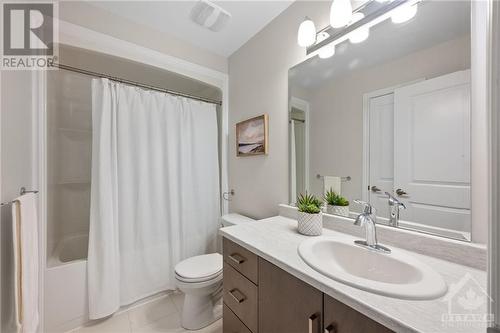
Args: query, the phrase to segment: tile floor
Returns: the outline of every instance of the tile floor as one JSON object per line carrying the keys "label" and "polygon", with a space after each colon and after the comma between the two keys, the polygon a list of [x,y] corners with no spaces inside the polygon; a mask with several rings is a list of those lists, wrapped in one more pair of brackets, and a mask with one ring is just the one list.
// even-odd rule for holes
{"label": "tile floor", "polygon": [[185,332],[208,333],[222,333],[222,319],[209,326],[197,331],[188,331],[182,328],[180,324],[180,317],[183,299],[183,294],[179,293],[173,293],[166,295],[147,303],[133,307],[123,312],[106,319],[73,331],[71,333],[138,333],[161,332],[172,333]]}

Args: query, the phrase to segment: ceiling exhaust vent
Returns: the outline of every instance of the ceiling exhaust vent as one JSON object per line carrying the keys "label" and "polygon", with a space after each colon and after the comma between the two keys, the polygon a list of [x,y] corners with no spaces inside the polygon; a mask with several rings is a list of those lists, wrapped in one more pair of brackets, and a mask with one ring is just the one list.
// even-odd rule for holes
{"label": "ceiling exhaust vent", "polygon": [[231,17],[231,14],[222,8],[211,2],[206,0],[199,0],[192,9],[190,15],[191,20],[200,25],[212,31],[218,32],[222,30],[228,23]]}

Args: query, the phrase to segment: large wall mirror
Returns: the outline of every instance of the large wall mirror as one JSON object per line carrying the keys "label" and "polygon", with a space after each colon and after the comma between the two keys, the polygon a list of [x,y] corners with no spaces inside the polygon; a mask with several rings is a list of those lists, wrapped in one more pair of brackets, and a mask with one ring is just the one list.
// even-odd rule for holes
{"label": "large wall mirror", "polygon": [[370,202],[376,209],[378,223],[394,223],[393,199],[402,203],[398,218],[399,226],[462,240],[471,240],[471,3],[466,1],[423,1],[418,4],[418,12],[411,20],[398,24],[388,19],[370,28],[369,38],[357,44],[347,40],[335,46],[335,54],[328,58],[312,57],[289,70],[290,172],[290,202],[294,205],[297,195],[307,192],[324,197],[325,191],[332,190],[349,201],[349,208],[333,212],[351,217],[359,213],[361,207],[353,202],[356,198]]}

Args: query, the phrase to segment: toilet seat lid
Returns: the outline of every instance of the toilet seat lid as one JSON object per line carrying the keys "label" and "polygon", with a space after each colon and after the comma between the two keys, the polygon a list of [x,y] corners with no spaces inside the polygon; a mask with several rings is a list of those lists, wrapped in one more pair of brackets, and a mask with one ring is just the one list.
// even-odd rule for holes
{"label": "toilet seat lid", "polygon": [[192,257],[184,260],[178,263],[175,267],[175,273],[181,277],[188,279],[198,279],[215,275],[222,271],[223,263],[223,259],[221,255],[217,253],[210,254],[202,255]]}

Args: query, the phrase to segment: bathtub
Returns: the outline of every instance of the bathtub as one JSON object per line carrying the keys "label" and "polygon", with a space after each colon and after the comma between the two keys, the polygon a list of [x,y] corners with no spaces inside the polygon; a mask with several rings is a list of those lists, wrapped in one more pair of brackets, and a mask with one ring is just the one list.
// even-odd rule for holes
{"label": "bathtub", "polygon": [[[66,332],[82,326],[89,322],[88,309],[87,268],[87,259],[88,237],[87,233],[64,237],[55,247],[48,259],[45,271],[44,306],[44,332],[56,333],[61,332]],[[166,295],[173,291],[163,291],[138,301],[132,304],[122,307],[119,312],[138,305],[153,301]]]}
{"label": "bathtub", "polygon": [[87,275],[87,256],[88,234],[80,234],[65,237],[57,244],[47,260],[47,266],[45,270],[44,307],[44,332],[64,332],[81,326],[88,321]]}

